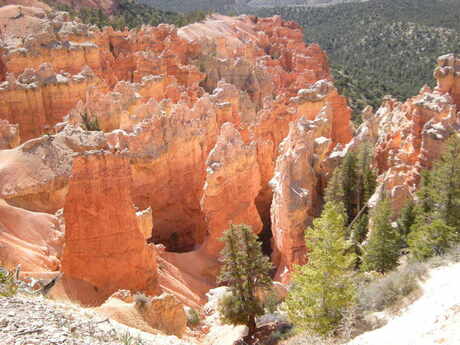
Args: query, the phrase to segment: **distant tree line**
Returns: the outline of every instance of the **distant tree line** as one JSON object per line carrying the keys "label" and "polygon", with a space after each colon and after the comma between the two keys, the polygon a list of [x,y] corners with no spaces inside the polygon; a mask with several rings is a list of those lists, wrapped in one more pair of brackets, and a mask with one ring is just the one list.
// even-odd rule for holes
{"label": "distant tree line", "polygon": [[208,13],[204,11],[195,11],[187,13],[181,13],[169,11],[163,11],[137,2],[133,0],[122,0],[118,1],[116,9],[110,15],[106,13],[101,9],[89,8],[85,8],[75,9],[67,5],[54,2],[51,0],[47,2],[53,7],[58,10],[69,12],[71,16],[80,18],[84,23],[98,26],[100,28],[107,26],[111,26],[118,30],[123,30],[126,26],[130,29],[146,25],[156,26],[162,23],[173,24],[180,27],[196,22],[204,20]]}
{"label": "distant tree line", "polygon": [[341,4],[325,7],[284,7],[259,9],[253,12],[260,16],[280,15],[286,20],[294,20],[303,27],[306,43],[317,42],[328,53],[339,90],[350,98],[350,104],[354,111],[354,118],[359,123],[359,113],[367,103],[378,108],[384,95],[390,94],[400,100],[404,100],[417,94],[421,87],[425,84],[433,86],[433,69],[438,56],[448,53],[460,53],[460,7],[457,0],[371,0],[366,2]]}

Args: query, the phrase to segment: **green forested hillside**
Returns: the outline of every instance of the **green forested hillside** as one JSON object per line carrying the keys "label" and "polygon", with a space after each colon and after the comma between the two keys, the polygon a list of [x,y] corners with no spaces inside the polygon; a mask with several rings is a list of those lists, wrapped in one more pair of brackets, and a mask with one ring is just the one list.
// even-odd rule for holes
{"label": "green forested hillside", "polygon": [[132,0],[119,0],[113,14],[109,16],[100,9],[88,8],[75,9],[65,5],[56,2],[52,0],[48,0],[47,3],[58,10],[63,10],[68,12],[72,15],[80,18],[85,23],[96,25],[100,27],[109,26],[122,30],[124,27],[133,28],[138,27],[145,24],[155,26],[164,23],[173,24],[179,27],[195,22],[203,20],[207,13],[203,11],[194,11],[185,13],[181,13],[172,11],[165,11],[142,4]]}
{"label": "green forested hillside", "polygon": [[167,0],[169,1],[161,0],[140,0],[140,2],[152,7],[158,8],[159,9],[171,11],[186,12],[194,11],[198,10],[203,11],[213,11],[222,13],[237,12],[246,8],[246,4],[249,0]]}
{"label": "green forested hillside", "polygon": [[382,95],[391,94],[396,97],[402,99],[415,95],[424,84],[433,84],[432,72],[437,56],[451,52],[460,53],[460,4],[458,0],[371,0],[364,3],[353,3],[336,5],[324,8],[288,7],[261,9],[256,12],[259,16],[270,16],[278,13],[285,19],[297,21],[304,27],[306,42],[317,42],[327,51],[338,83],[345,94],[352,97],[352,103],[356,109],[361,109],[366,100],[374,106],[379,105]]}

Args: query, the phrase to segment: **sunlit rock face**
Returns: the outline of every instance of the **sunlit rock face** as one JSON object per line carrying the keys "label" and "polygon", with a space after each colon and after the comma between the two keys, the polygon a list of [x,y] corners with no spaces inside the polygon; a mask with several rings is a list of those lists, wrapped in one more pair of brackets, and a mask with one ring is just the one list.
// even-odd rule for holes
{"label": "sunlit rock face", "polygon": [[458,110],[459,100],[458,74],[459,60],[452,55],[447,55],[439,58],[434,74],[437,80],[437,87],[433,90],[426,86],[421,89],[418,95],[403,102],[399,102],[389,97],[385,99],[382,105],[374,114],[370,108],[363,112],[364,122],[357,131],[350,148],[356,147],[361,142],[368,141],[374,145],[374,163],[379,173],[378,181],[379,185],[376,194],[372,199],[372,206],[384,192],[391,198],[393,209],[397,214],[416,191],[422,169],[430,168],[435,160],[439,158],[445,142],[449,135],[458,131],[460,123]]}
{"label": "sunlit rock face", "polygon": [[66,231],[64,252],[59,258],[65,278],[63,285],[78,298],[97,304],[119,288],[156,294],[162,290],[174,294],[181,302],[196,306],[203,302],[205,293],[216,284],[222,233],[233,223],[247,224],[264,239],[266,254],[271,255],[277,268],[277,278],[287,282],[292,265],[305,261],[304,230],[321,209],[323,189],[337,159],[330,159],[329,154],[343,150],[352,138],[349,107],[334,87],[326,56],[317,45],[305,45],[300,27],[279,17],[268,18],[211,16],[206,21],[177,29],[169,24],[119,32],[109,28],[102,30],[73,21],[64,13],[28,10],[24,17],[35,29],[23,32],[10,21],[6,22],[8,29],[24,39],[8,38],[0,53],[0,146],[0,196],[12,205],[28,210],[52,213],[63,208]]}
{"label": "sunlit rock face", "polygon": [[9,149],[13,148],[19,145],[20,143],[19,129],[19,125],[10,124],[7,120],[0,120],[0,150]]}
{"label": "sunlit rock face", "polygon": [[71,174],[73,158],[75,153],[101,149],[107,147],[106,141],[103,133],[85,131],[79,127],[68,125],[58,134],[51,136],[46,135],[38,138],[32,139],[13,149],[0,151],[0,196],[12,205],[33,211],[53,213],[64,207],[65,198],[68,188],[68,182]]}
{"label": "sunlit rock face", "polygon": [[59,258],[62,250],[63,240],[63,231],[57,217],[49,214],[32,212],[11,206],[5,201],[0,198],[0,261],[2,266],[8,269],[12,269],[19,265],[23,271],[32,272],[48,272],[60,270],[60,262]]}
{"label": "sunlit rock face", "polygon": [[125,289],[153,294],[158,292],[158,277],[155,248],[147,243],[137,220],[136,212],[130,196],[130,186],[132,182],[128,160],[123,155],[104,151],[95,151],[77,156],[74,161],[64,211],[64,215],[66,227],[64,252],[62,258],[62,272],[68,277],[85,281],[98,288],[100,294],[108,296],[120,289]]}
{"label": "sunlit rock face", "polygon": [[274,176],[270,183],[273,188],[274,195],[271,207],[271,216],[274,245],[273,260],[277,266],[276,278],[286,282],[294,264],[304,264],[306,260],[305,231],[315,217],[319,215],[322,204],[322,193],[328,177],[332,174],[331,166],[328,162],[331,149],[337,147],[344,134],[337,131],[338,124],[334,123],[340,121],[333,109],[333,105],[325,105],[317,116],[312,119],[304,116],[291,123],[288,135],[280,145],[280,153],[277,159]]}
{"label": "sunlit rock face", "polygon": [[223,123],[221,130],[215,146],[209,154],[206,164],[207,175],[201,204],[209,232],[202,249],[209,255],[217,257],[222,249],[224,244],[221,240],[224,231],[228,229],[232,224],[248,224],[256,234],[262,230],[262,223],[255,204],[256,198],[261,188],[261,180],[260,171],[257,161],[256,146],[255,141],[245,145],[240,134],[232,123]]}

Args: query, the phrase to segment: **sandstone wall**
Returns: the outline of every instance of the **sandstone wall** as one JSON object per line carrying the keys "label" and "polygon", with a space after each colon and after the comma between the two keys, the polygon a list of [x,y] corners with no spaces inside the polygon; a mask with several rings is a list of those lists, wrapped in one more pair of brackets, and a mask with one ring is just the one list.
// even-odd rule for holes
{"label": "sandstone wall", "polygon": [[123,155],[102,151],[95,151],[80,156],[74,160],[71,179],[64,209],[66,227],[65,244],[62,260],[62,271],[67,276],[88,282],[104,292],[107,296],[120,289],[125,289],[153,294],[158,292],[158,278],[155,248],[147,244],[136,219],[136,212],[130,197],[130,186],[132,182],[128,161]]}

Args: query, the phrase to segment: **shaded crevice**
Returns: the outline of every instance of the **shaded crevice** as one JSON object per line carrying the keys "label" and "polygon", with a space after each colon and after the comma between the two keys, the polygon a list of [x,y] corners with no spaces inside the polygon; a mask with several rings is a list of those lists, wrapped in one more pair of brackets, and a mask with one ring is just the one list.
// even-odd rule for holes
{"label": "shaded crevice", "polygon": [[256,199],[256,206],[263,225],[262,231],[259,234],[259,239],[262,243],[262,250],[264,255],[271,257],[273,252],[272,242],[273,236],[271,227],[271,223],[270,210],[272,198],[272,191],[267,189],[260,192]]}

